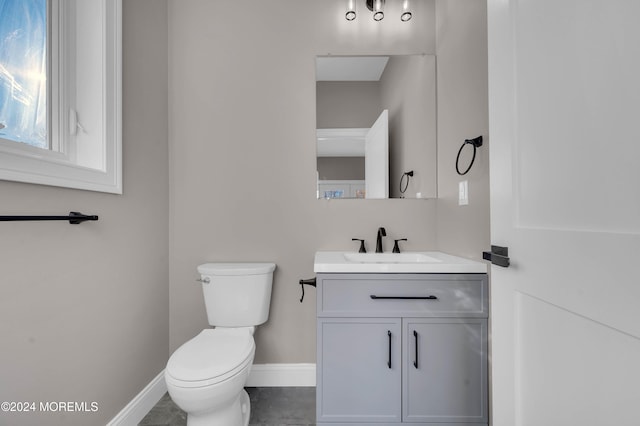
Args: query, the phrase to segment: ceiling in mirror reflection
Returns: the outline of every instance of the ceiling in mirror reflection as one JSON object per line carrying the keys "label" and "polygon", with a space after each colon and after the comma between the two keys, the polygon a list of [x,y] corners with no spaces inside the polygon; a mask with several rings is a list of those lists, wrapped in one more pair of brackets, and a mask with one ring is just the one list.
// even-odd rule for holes
{"label": "ceiling in mirror reflection", "polygon": [[389,56],[359,56],[357,57],[318,57],[316,61],[316,81],[379,81],[389,60]]}
{"label": "ceiling in mirror reflection", "polygon": [[317,157],[365,157],[365,137],[370,128],[346,128],[344,129],[317,129]]}

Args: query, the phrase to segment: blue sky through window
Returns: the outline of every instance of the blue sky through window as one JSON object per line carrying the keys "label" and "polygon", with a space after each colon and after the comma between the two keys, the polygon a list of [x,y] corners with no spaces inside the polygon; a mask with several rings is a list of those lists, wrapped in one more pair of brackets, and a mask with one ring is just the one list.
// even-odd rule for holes
{"label": "blue sky through window", "polygon": [[0,138],[28,144],[36,147],[49,149],[47,132],[47,0],[0,0]]}

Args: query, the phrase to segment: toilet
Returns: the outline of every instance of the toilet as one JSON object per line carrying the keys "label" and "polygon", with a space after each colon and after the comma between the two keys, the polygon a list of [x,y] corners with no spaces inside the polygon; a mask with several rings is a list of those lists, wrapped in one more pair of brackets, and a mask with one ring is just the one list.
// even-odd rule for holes
{"label": "toilet", "polygon": [[244,389],[254,358],[255,346],[253,335],[256,326],[268,321],[273,272],[276,266],[272,263],[206,263],[196,268],[201,276],[205,305],[209,324],[216,328],[202,330],[199,334],[179,347],[171,356],[165,370],[165,379],[169,394],[178,407],[187,413],[187,426],[247,426],[250,414],[249,396]]}

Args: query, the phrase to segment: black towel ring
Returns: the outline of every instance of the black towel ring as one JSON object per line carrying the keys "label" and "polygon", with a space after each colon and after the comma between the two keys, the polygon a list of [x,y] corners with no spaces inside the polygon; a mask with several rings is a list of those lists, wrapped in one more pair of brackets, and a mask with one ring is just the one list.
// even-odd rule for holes
{"label": "black towel ring", "polygon": [[[463,175],[467,174],[473,165],[476,157],[476,151],[478,147],[482,146],[483,142],[482,135],[473,139],[468,139],[464,141],[458,152],[456,160],[456,170],[459,175]],[[473,154],[471,162],[467,168],[464,172],[460,172],[459,165],[459,161],[461,153],[464,148],[467,144],[471,144],[473,147]]]}
{"label": "black towel ring", "polygon": [[[400,181],[400,187],[401,199],[408,188],[410,177],[413,177],[414,173],[413,169],[411,171],[403,173],[403,174]],[[406,176],[406,183],[403,185],[404,180]]]}

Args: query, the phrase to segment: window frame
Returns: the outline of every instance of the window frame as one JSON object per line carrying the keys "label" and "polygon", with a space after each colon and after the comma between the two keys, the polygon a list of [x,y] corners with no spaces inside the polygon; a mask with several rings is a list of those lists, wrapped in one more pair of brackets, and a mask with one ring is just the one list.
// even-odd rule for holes
{"label": "window frame", "polygon": [[4,139],[0,141],[0,179],[6,180],[119,194],[123,193],[122,174],[122,0],[90,0],[100,2],[102,26],[102,83],[101,128],[91,135],[91,143],[100,153],[102,159],[100,167],[89,167],[80,165],[76,158],[75,133],[77,126],[75,113],[69,104],[66,95],[67,89],[59,90],[60,87],[75,87],[61,79],[74,79],[73,70],[65,65],[75,59],[69,49],[57,51],[55,46],[61,39],[65,44],[70,37],[67,26],[63,21],[68,8],[73,9],[73,3],[66,0],[47,0],[49,33],[48,48],[48,77],[52,83],[48,85],[48,117],[49,145],[55,149],[44,149]]}

